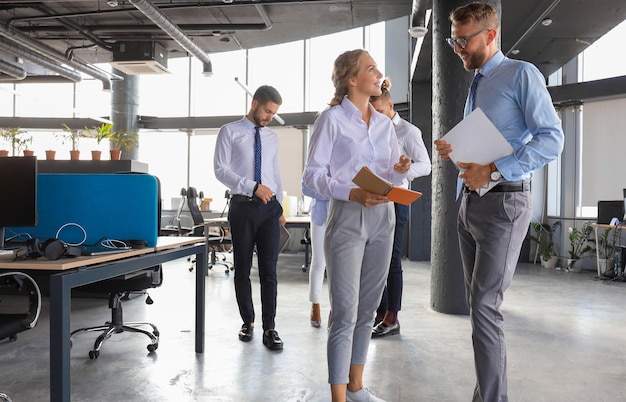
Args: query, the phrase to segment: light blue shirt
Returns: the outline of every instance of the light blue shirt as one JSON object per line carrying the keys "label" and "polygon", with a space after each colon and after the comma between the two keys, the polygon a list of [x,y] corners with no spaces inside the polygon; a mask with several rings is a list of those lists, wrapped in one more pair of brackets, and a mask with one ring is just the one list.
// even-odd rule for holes
{"label": "light blue shirt", "polygon": [[309,154],[303,176],[304,185],[315,192],[329,198],[348,201],[351,189],[357,187],[351,180],[363,166],[367,166],[375,173],[394,185],[400,185],[406,174],[400,174],[392,170],[394,165],[398,162],[401,154],[397,138],[391,120],[386,116],[378,112],[370,105],[371,115],[369,127],[362,119],[361,111],[345,96],[342,103],[327,109],[320,114],[315,122],[309,148]]}
{"label": "light blue shirt", "polygon": [[480,108],[512,146],[514,150],[512,154],[494,161],[496,166],[503,176],[503,181],[529,180],[532,176],[532,172],[558,157],[563,149],[564,138],[559,117],[554,107],[543,76],[537,68],[529,62],[506,58],[500,50],[495,55],[488,60],[479,71],[483,76],[478,85],[476,93],[476,106]]}
{"label": "light blue shirt", "polygon": [[410,158],[412,162],[410,167],[402,184],[402,188],[410,188],[410,182],[416,178],[428,175],[431,171],[431,161],[423,140],[421,130],[414,125],[403,119],[396,113],[392,119],[396,134],[400,147],[401,153]]}
{"label": "light blue shirt", "polygon": [[329,199],[315,192],[307,187],[302,183],[301,185],[303,194],[307,196],[312,198],[311,205],[311,221],[318,226],[322,226],[326,223],[327,214],[329,203]]}
{"label": "light blue shirt", "polygon": [[[222,126],[218,133],[214,156],[214,170],[217,179],[228,187],[231,194],[253,196],[253,191],[256,184],[254,180],[254,149],[255,125],[245,116],[243,119]],[[278,134],[269,128],[263,126],[260,131],[262,146],[262,174],[261,178],[262,184],[271,189],[281,203],[283,195],[279,164],[279,145]]]}

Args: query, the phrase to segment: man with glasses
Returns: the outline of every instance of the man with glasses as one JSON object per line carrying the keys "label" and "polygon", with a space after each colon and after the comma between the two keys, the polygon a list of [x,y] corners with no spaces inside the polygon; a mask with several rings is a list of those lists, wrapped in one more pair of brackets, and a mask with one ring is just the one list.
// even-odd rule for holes
{"label": "man with glasses", "polygon": [[[467,71],[476,71],[465,108],[466,117],[476,106],[480,108],[512,146],[514,150],[512,154],[485,165],[464,161],[458,163],[462,194],[457,226],[467,297],[469,305],[477,382],[472,401],[507,401],[506,350],[502,315],[500,309],[505,291],[511,282],[531,217],[530,181],[533,171],[556,159],[562,151],[564,138],[559,118],[553,106],[542,75],[536,67],[527,62],[507,58],[498,48],[499,20],[495,8],[486,3],[474,2],[457,8],[450,13],[451,35],[447,42],[459,57]],[[453,150],[450,144],[442,140],[434,140],[440,159],[448,159]],[[489,184],[496,184],[481,196],[475,191]]]}

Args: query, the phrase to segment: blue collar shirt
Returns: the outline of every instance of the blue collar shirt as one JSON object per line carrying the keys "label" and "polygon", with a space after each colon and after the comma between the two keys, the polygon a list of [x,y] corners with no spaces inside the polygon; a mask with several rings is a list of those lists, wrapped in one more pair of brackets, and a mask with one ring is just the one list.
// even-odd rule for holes
{"label": "blue collar shirt", "polygon": [[[488,60],[479,71],[483,76],[478,85],[476,93],[476,106],[482,110],[513,148],[513,154],[493,161],[503,176],[503,181],[529,180],[532,176],[532,171],[541,167],[558,157],[563,149],[564,138],[559,117],[554,107],[543,76],[537,68],[530,63],[505,57],[499,50],[495,55]],[[470,112],[465,110],[466,116]]]}

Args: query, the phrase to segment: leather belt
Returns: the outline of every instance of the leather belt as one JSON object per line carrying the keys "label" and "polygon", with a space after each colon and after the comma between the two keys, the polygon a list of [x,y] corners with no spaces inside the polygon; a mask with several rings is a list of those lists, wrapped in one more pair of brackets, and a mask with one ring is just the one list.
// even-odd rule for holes
{"label": "leather belt", "polygon": [[[517,192],[530,191],[530,181],[519,181],[517,182],[510,182],[500,183],[495,186],[489,190],[490,193],[505,192]],[[464,186],[464,192],[468,193],[475,192],[470,190]]]}
{"label": "leather belt", "polygon": [[[243,195],[237,194],[233,195],[231,195],[231,201],[238,202],[252,202],[259,203],[262,201],[257,197],[251,197]],[[269,201],[274,201],[276,200],[276,196],[274,194],[270,199]]]}

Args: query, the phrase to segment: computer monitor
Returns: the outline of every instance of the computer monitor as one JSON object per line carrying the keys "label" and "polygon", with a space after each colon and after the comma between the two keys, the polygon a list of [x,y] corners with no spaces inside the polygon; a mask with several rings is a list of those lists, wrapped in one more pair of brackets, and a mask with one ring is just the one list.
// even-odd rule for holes
{"label": "computer monitor", "polygon": [[28,156],[30,157],[0,157],[0,250],[5,249],[5,227],[33,227],[37,225],[38,218],[37,213],[37,158]]}

